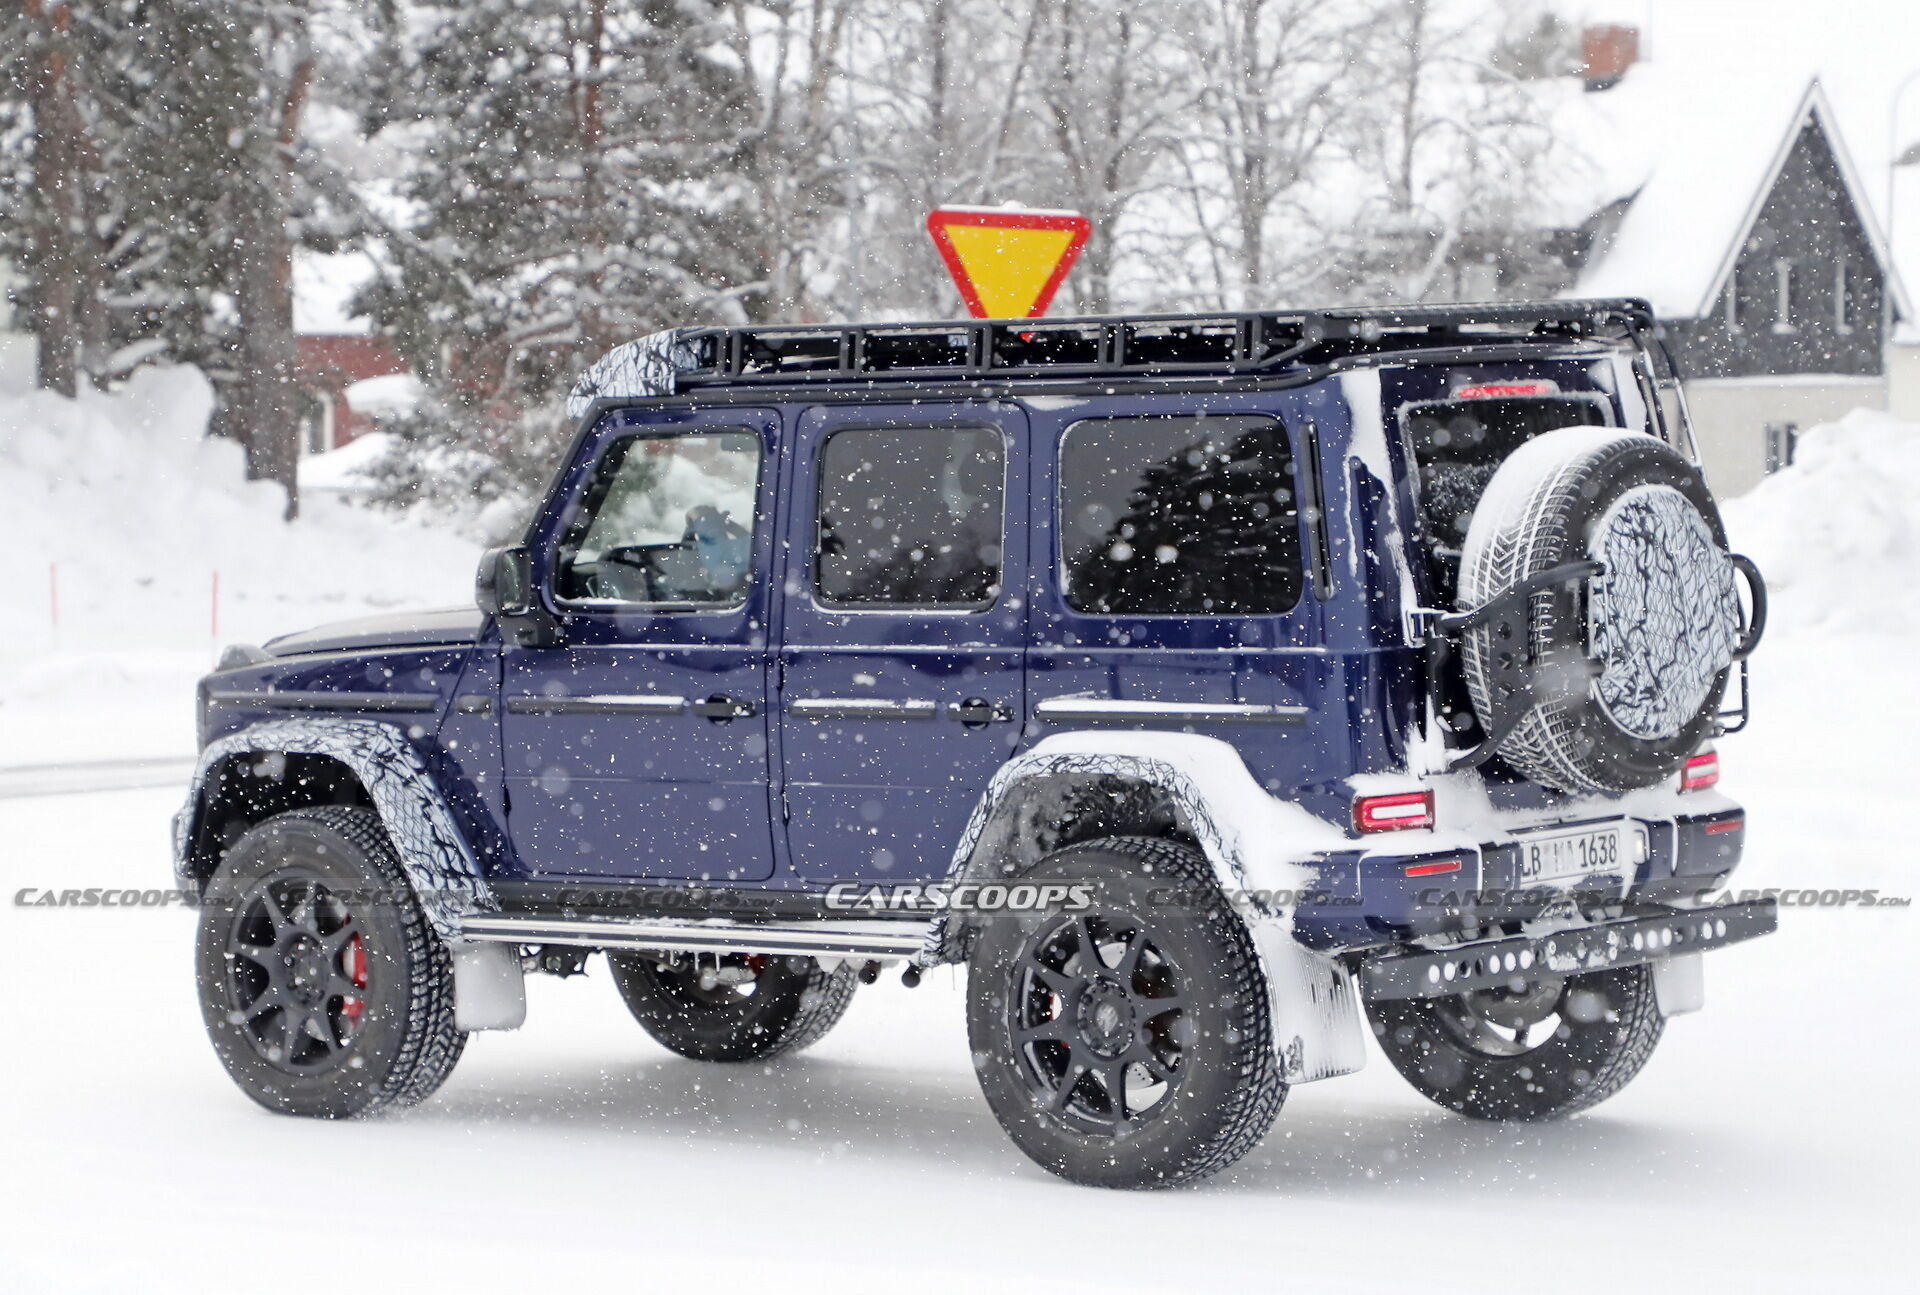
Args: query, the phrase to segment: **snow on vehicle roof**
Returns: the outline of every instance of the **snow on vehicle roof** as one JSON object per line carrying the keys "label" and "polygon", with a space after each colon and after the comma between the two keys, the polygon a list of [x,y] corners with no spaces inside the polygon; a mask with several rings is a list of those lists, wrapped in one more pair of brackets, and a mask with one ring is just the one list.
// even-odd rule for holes
{"label": "snow on vehicle roof", "polygon": [[[1893,265],[1819,80],[1710,75],[1647,64],[1634,67],[1617,87],[1564,104],[1558,125],[1594,163],[1595,183],[1589,194],[1592,211],[1618,201],[1626,206],[1614,229],[1601,228],[1592,257],[1568,296],[1631,295],[1648,298],[1663,317],[1696,318],[1709,312],[1803,125],[1811,118],[1822,126],[1881,263]],[[1896,276],[1889,283],[1900,314],[1911,319],[1912,309]]]}

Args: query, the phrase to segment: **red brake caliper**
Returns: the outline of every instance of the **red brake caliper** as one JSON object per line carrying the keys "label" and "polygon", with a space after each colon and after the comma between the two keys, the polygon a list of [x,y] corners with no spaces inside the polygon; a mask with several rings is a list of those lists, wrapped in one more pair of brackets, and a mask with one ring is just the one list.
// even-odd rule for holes
{"label": "red brake caliper", "polygon": [[[367,966],[362,937],[356,932],[342,952],[343,973],[352,984],[363,990],[367,985]],[[365,1009],[365,999],[358,997],[343,997],[341,1011],[350,1028],[357,1025]]]}

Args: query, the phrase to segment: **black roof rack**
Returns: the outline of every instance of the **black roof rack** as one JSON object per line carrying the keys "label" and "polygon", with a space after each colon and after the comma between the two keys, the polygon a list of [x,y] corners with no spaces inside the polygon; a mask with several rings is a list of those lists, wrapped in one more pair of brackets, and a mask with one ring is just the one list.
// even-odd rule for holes
{"label": "black roof rack", "polygon": [[1540,303],[1398,307],[1297,311],[797,326],[773,325],[680,330],[677,341],[692,348],[695,365],[677,373],[678,389],[733,385],[1083,377],[1110,375],[1256,375],[1321,364],[1348,357],[1496,342],[1570,340],[1597,336],[1630,337],[1654,325],[1650,305],[1634,298]]}

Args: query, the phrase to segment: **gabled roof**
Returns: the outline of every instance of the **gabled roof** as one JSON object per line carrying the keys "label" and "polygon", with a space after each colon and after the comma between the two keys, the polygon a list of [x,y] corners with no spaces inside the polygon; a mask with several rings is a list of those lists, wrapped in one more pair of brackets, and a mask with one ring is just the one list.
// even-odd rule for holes
{"label": "gabled roof", "polygon": [[1818,79],[1809,82],[1796,98],[1786,98],[1779,87],[1751,77],[1746,84],[1673,86],[1661,111],[1643,112],[1636,128],[1647,156],[1645,176],[1612,231],[1597,238],[1591,259],[1569,294],[1578,297],[1632,295],[1648,298],[1662,317],[1699,318],[1712,310],[1805,125],[1810,121],[1821,131],[1836,160],[1847,193],[1882,269],[1898,317],[1912,321],[1914,311]]}

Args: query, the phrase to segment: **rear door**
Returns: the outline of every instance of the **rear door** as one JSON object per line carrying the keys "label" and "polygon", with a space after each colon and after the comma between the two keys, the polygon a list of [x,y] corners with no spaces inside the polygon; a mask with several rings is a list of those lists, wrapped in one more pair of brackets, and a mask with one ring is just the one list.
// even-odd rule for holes
{"label": "rear door", "polygon": [[1035,738],[1075,730],[1193,733],[1229,742],[1263,786],[1286,793],[1350,766],[1349,679],[1342,658],[1326,651],[1325,603],[1312,589],[1304,495],[1311,479],[1286,420],[1306,428],[1291,392],[1094,399],[1034,410],[1033,544],[1048,556],[1033,561],[1028,691]]}
{"label": "rear door", "polygon": [[783,778],[780,805],[791,872],[805,886],[841,881],[924,880],[940,876],[981,792],[1017,741],[1023,698],[1025,526],[1027,424],[1018,408],[991,402],[810,409],[800,417],[790,480],[782,637],[777,666],[779,755]]}

